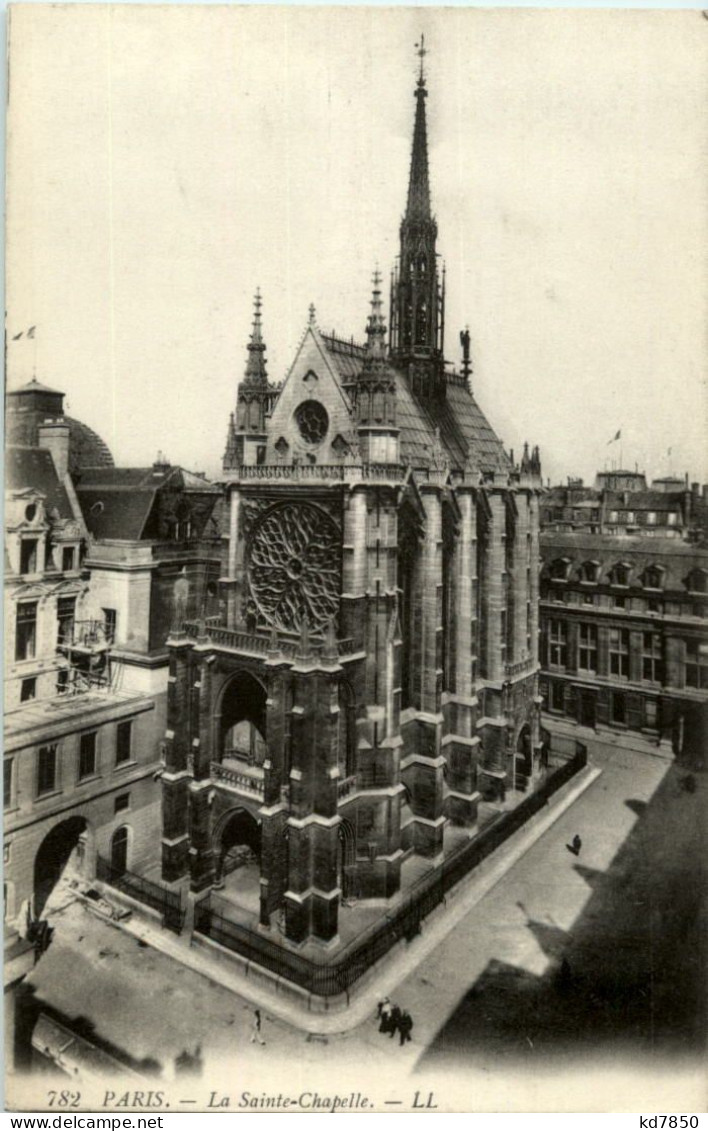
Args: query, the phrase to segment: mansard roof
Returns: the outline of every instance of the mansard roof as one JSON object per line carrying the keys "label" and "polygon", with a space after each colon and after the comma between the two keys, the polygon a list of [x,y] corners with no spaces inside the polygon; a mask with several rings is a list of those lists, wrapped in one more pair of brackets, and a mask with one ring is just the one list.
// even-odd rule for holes
{"label": "mansard roof", "polygon": [[652,566],[664,569],[664,587],[668,590],[685,590],[685,578],[695,569],[708,567],[708,551],[706,547],[671,538],[603,535],[584,532],[570,533],[542,529],[540,539],[541,556],[546,568],[555,560],[563,557],[570,562],[570,577],[587,561],[593,561],[599,565],[599,579],[604,582],[617,563],[626,564],[630,570],[630,587],[643,584],[643,571]]}
{"label": "mansard roof", "polygon": [[168,483],[188,493],[219,494],[220,489],[205,479],[183,469],[169,465],[154,465],[147,468],[90,468],[85,471],[76,487],[77,494],[90,532],[94,538],[105,539],[135,540],[142,537],[158,491]]}
{"label": "mansard roof", "polygon": [[31,447],[8,446],[6,457],[6,487],[10,492],[30,487],[44,495],[46,512],[57,511],[61,519],[72,519],[76,518],[64,486],[59,480],[50,450]]}

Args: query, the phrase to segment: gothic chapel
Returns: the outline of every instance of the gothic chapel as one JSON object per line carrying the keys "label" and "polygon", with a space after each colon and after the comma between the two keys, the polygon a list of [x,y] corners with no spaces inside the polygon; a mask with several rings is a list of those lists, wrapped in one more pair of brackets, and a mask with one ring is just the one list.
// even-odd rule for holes
{"label": "gothic chapel", "polygon": [[388,333],[377,274],[363,345],[320,332],[313,307],[295,357],[282,385],[267,378],[260,296],[256,300],[246,368],[229,426],[223,467],[231,526],[221,615],[175,625],[170,642],[169,714],[163,787],[163,878],[171,882],[187,877],[195,894],[223,885],[226,859],[239,846],[247,846],[259,869],[261,930],[280,925],[287,943],[336,942],[341,902],[384,903],[401,890],[402,863],[414,854],[434,860],[446,851],[446,830],[474,834],[482,799],[504,808],[535,783],[541,759],[537,661],[540,461],[537,448],[516,467],[484,416],[472,392],[468,333],[461,334],[462,372],[444,360],[445,282],[438,266],[436,221],[431,211],[426,126],[426,83],[421,50],[408,195],[400,230],[400,257],[391,281]]}

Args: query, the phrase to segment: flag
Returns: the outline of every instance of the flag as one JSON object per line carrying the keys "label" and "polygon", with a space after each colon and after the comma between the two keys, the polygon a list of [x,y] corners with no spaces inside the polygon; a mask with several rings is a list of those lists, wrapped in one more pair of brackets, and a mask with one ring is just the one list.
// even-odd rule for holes
{"label": "flag", "polygon": [[32,325],[27,331],[27,338],[34,338],[35,334],[36,326]]}
{"label": "flag", "polygon": [[615,442],[621,438],[621,430],[618,430],[617,432],[609,442],[608,440],[608,444]]}
{"label": "flag", "polygon": [[15,341],[19,340],[23,336],[23,332],[21,332],[16,335],[13,336],[12,340]]}

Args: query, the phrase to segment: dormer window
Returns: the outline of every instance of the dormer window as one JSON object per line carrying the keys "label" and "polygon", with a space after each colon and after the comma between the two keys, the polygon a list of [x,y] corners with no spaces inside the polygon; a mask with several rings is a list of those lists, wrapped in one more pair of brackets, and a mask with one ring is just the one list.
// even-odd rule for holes
{"label": "dormer window", "polygon": [[75,568],[75,546],[66,546],[62,548],[62,572],[72,572]]}
{"label": "dormer window", "polygon": [[599,566],[599,563],[592,561],[587,561],[582,564],[580,571],[580,580],[584,583],[597,583]]}
{"label": "dormer window", "polygon": [[699,568],[692,571],[688,578],[688,588],[691,592],[700,593],[704,593],[708,592],[708,572],[703,569]]}
{"label": "dormer window", "polygon": [[613,569],[611,575],[611,584],[618,586],[628,586],[629,582],[629,566],[625,563],[618,563]]}
{"label": "dormer window", "polygon": [[565,581],[567,578],[569,562],[568,560],[563,558],[564,559],[558,559],[551,563],[549,570],[551,579],[555,581]]}
{"label": "dormer window", "polygon": [[661,589],[663,580],[663,571],[660,567],[654,566],[650,566],[645,569],[643,580],[645,588],[654,589]]}

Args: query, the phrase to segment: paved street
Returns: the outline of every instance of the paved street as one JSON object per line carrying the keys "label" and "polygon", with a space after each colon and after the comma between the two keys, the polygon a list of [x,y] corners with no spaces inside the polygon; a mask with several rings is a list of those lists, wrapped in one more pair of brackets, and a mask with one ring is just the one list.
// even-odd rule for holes
{"label": "paved street", "polygon": [[[477,1081],[488,1079],[491,1097],[495,1096],[494,1079],[510,1073],[574,1071],[608,1063],[621,1073],[624,1065],[666,1075],[670,1063],[674,1082],[699,1053],[706,1023],[702,1000],[705,980],[706,934],[698,905],[705,888],[705,830],[706,774],[694,774],[695,793],[683,787],[688,772],[660,758],[620,749],[594,755],[604,772],[468,914],[416,971],[390,990],[392,997],[414,1016],[413,1042],[403,1049],[378,1031],[374,1019],[348,1034],[328,1039],[327,1064],[337,1066],[366,1062],[398,1076],[412,1072],[415,1081],[467,1069]],[[322,1050],[310,1041],[301,1048],[300,1061],[322,1064]],[[577,832],[584,842],[578,859],[565,848]],[[273,1025],[273,1045],[279,1042],[279,1025]],[[569,965],[561,975],[563,957]]]}

